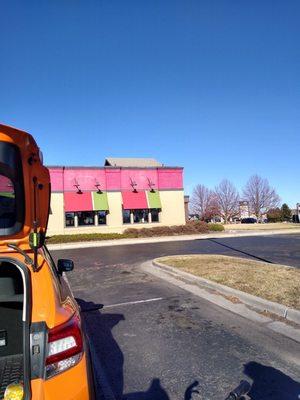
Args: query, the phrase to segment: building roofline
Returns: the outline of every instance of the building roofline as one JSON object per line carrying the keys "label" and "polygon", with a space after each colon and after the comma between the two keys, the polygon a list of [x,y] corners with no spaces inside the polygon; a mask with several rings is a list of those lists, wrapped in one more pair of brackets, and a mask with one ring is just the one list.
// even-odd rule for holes
{"label": "building roofline", "polygon": [[163,166],[163,163],[153,158],[149,157],[106,157],[105,159],[104,166],[125,167],[156,167]]}
{"label": "building roofline", "polygon": [[167,166],[145,167],[125,167],[105,166],[73,166],[53,165],[47,165],[45,166],[49,169],[64,169],[68,170],[73,169],[83,169],[104,170],[129,170],[127,169],[134,170],[142,170],[146,169],[147,170],[168,169],[184,169],[184,167],[176,166]]}

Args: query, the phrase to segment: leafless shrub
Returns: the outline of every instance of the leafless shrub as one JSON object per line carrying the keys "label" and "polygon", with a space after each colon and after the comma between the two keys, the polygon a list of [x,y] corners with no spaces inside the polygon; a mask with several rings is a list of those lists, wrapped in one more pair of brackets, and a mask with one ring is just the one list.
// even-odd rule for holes
{"label": "leafless shrub", "polygon": [[185,234],[207,233],[210,229],[210,225],[203,221],[189,221],[186,225],[170,226],[160,226],[149,228],[129,228],[125,230],[124,235],[132,237],[142,237],[165,236],[169,236]]}

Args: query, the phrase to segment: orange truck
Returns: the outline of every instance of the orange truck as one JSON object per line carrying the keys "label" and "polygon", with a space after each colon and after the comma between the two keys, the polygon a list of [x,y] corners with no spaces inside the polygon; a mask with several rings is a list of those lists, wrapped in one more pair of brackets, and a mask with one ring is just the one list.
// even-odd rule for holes
{"label": "orange truck", "polygon": [[65,279],[65,273],[73,269],[73,261],[62,259],[55,264],[45,245],[45,239],[50,203],[50,179],[48,169],[43,166],[42,154],[32,136],[28,133],[0,124],[0,399],[11,400],[59,400],[94,400],[94,389],[91,365],[89,361],[89,350],[80,315],[80,310]]}

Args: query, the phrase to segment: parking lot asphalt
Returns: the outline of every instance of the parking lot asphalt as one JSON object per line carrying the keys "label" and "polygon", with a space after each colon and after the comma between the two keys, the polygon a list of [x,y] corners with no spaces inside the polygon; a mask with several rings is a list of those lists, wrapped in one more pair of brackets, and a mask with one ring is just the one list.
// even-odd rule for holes
{"label": "parking lot asphalt", "polygon": [[[155,400],[224,399],[227,393],[243,379],[248,379],[252,385],[250,397],[256,400],[296,400],[300,392],[300,353],[299,344],[265,328],[263,324],[257,324],[220,308],[179,288],[146,273],[140,269],[141,263],[152,258],[169,254],[208,253],[257,257],[270,261],[300,267],[300,235],[282,235],[276,236],[203,240],[68,250],[52,252],[55,258],[73,258],[77,269],[68,275],[75,295],[80,300],[83,307],[90,310],[84,313],[95,354],[95,369],[100,362],[116,400]],[[104,304],[102,311],[91,311],[90,305]]]}

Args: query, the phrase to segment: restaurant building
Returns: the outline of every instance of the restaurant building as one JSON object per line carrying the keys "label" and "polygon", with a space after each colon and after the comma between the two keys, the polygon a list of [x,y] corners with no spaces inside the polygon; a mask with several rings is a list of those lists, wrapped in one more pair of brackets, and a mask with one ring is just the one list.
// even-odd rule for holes
{"label": "restaurant building", "polygon": [[121,233],[129,227],[139,228],[146,227],[180,225],[185,223],[185,205],[183,185],[183,167],[168,167],[153,159],[133,158],[107,158],[103,167],[78,167],[56,166],[49,167],[51,179],[51,206],[48,229],[48,234],[96,233]]}

